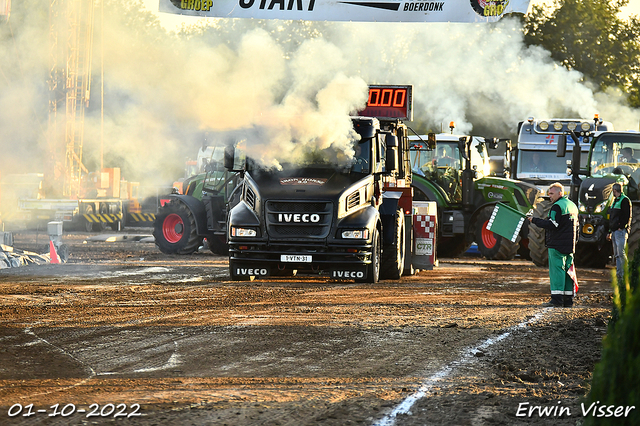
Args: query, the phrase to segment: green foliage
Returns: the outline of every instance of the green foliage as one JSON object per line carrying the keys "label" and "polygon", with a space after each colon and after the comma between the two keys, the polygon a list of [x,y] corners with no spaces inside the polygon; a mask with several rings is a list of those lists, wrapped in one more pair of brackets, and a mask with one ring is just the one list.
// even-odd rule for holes
{"label": "green foliage", "polygon": [[596,417],[592,415],[586,415],[584,425],[640,425],[640,294],[637,290],[640,283],[640,249],[635,254],[625,273],[624,283],[618,283],[614,276],[613,280],[614,292],[614,307],[607,335],[603,341],[602,359],[594,368],[591,391],[585,403],[587,408],[596,402],[597,406],[635,406],[635,409],[630,411],[628,417]]}
{"label": "green foliage", "polygon": [[525,42],[529,45],[539,45],[550,51],[553,59],[567,68],[580,71],[586,79],[602,90],[611,87],[618,88],[629,95],[629,101],[632,106],[640,106],[640,85],[638,81],[640,70],[640,21],[634,17],[626,21],[617,17],[621,7],[627,4],[629,0],[555,0],[555,8],[549,11],[547,6],[534,6],[532,12],[525,17]]}

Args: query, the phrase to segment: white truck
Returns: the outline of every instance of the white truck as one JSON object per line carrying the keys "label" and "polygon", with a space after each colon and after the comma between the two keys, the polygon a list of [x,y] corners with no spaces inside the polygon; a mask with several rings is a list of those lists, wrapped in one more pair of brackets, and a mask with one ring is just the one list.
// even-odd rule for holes
{"label": "white truck", "polygon": [[[604,121],[596,115],[593,120],[576,118],[564,119],[538,119],[531,117],[519,123],[517,143],[515,147],[508,147],[506,154],[505,167],[512,178],[532,184],[538,187],[546,197],[544,201],[536,203],[533,213],[534,217],[547,217],[551,203],[546,195],[550,185],[555,182],[562,183],[567,194],[571,193],[571,178],[567,173],[567,166],[566,159],[556,155],[559,138],[565,133],[573,130],[583,142],[581,134],[591,134],[597,132],[614,130],[612,123]],[[534,226],[529,227],[527,220],[523,229],[520,254],[529,257],[537,266],[546,266],[548,262],[547,251],[545,247],[545,236],[543,230]],[[581,142],[581,163],[586,164],[589,152],[589,144]],[[567,152],[573,152],[574,142],[568,137],[566,148]]]}

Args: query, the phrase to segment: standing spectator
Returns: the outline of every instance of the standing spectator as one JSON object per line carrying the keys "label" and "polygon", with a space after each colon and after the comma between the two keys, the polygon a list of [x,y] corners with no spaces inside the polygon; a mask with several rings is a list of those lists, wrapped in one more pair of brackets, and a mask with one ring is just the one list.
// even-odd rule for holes
{"label": "standing spectator", "polygon": [[546,230],[546,245],[548,249],[551,300],[541,305],[547,307],[569,307],[573,306],[574,286],[574,281],[569,271],[573,264],[575,248],[577,240],[578,221],[578,210],[575,204],[564,196],[563,185],[557,182],[551,185],[548,192],[550,199],[553,203],[550,210],[548,218],[529,218],[530,222],[537,226]]}
{"label": "standing spectator", "polygon": [[624,279],[624,266],[627,260],[627,257],[625,252],[632,215],[631,214],[631,203],[628,197],[622,193],[622,189],[620,183],[615,183],[611,189],[615,198],[610,210],[609,233],[606,239],[612,241],[614,258],[616,263],[616,276],[619,283]]}

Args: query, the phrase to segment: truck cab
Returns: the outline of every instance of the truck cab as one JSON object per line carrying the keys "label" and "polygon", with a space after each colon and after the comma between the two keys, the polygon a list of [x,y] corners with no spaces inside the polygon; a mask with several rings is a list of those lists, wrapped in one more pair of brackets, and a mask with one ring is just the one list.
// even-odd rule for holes
{"label": "truck cab", "polygon": [[229,263],[231,279],[238,280],[275,275],[311,274],[326,275],[333,279],[352,279],[368,282],[377,282],[380,276],[398,278],[403,272],[406,258],[404,217],[411,214],[411,178],[406,127],[400,120],[380,120],[374,117],[352,117],[353,127],[358,136],[353,142],[354,155],[348,163],[337,165],[315,152],[296,164],[283,164],[281,169],[265,168],[247,157],[245,162],[237,146],[228,148],[225,160],[226,167],[243,175],[240,202],[230,210],[228,218]]}

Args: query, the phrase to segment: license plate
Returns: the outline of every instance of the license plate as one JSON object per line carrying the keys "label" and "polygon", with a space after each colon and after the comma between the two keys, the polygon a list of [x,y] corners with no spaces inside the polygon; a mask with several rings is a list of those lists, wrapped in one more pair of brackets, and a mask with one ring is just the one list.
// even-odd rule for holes
{"label": "license plate", "polygon": [[284,262],[305,262],[307,263],[312,262],[312,256],[310,255],[281,255],[281,261]]}

